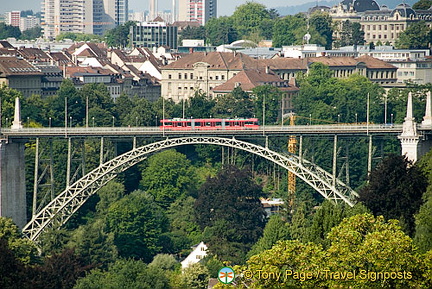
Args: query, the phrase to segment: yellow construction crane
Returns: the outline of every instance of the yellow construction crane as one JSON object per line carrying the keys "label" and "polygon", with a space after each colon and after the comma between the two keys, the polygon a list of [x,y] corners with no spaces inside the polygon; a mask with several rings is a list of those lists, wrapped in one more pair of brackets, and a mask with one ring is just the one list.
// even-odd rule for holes
{"label": "yellow construction crane", "polygon": [[[288,172],[288,203],[289,213],[292,213],[294,204],[296,188],[296,178],[295,174],[289,171]],[[294,154],[296,154],[297,150],[297,140],[295,135],[290,135],[288,141],[288,152]],[[294,113],[291,113],[289,117],[290,119],[290,125],[293,126],[295,125],[295,117],[296,117]]]}

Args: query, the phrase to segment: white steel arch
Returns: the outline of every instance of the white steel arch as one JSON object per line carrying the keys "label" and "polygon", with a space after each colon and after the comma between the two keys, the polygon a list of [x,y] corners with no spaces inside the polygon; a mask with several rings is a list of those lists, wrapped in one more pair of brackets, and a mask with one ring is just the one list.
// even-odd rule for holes
{"label": "white steel arch", "polygon": [[182,145],[197,144],[208,144],[226,146],[246,151],[257,155],[267,159],[277,164],[291,172],[304,181],[317,191],[327,199],[337,202],[344,202],[353,207],[356,198],[359,195],[349,187],[329,173],[312,163],[293,155],[283,155],[261,146],[238,140],[234,138],[208,137],[183,137],[179,138],[168,139],[145,145],[127,152],[101,165],[68,187],[37,214],[32,219],[23,229],[24,235],[32,240],[36,240],[45,229],[54,225],[60,226],[66,223],[71,216],[84,204],[87,199],[116,176],[118,173],[122,172],[145,159],[150,154],[165,149]]}

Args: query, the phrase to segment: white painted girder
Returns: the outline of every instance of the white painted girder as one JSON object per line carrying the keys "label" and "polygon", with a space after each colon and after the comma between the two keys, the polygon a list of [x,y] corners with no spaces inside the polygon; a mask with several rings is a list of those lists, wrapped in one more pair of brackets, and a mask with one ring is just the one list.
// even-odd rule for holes
{"label": "white painted girder", "polygon": [[44,230],[49,227],[64,225],[75,212],[84,204],[87,199],[116,176],[119,173],[142,161],[150,154],[165,149],[182,145],[199,144],[208,144],[226,146],[246,151],[257,155],[267,159],[275,163],[293,173],[308,184],[326,198],[338,202],[342,201],[353,207],[357,193],[338,179],[334,181],[332,175],[316,165],[294,155],[284,155],[258,145],[230,138],[212,137],[183,137],[179,138],[167,139],[137,148],[123,154],[101,165],[67,188],[38,213],[23,229],[23,234],[32,240],[36,240]]}

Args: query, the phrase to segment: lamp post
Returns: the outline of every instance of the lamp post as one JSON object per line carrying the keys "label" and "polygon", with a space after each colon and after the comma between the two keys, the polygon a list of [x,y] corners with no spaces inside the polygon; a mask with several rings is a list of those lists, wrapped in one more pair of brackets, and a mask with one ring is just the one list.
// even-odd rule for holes
{"label": "lamp post", "polygon": [[31,127],[30,126],[30,121],[28,116],[27,118],[27,128]]}
{"label": "lamp post", "polygon": [[312,119],[311,118],[311,114],[309,114],[309,125],[311,125]]}
{"label": "lamp post", "polygon": [[52,119],[53,118],[49,117],[49,128],[51,128],[51,125]]}
{"label": "lamp post", "polygon": [[113,115],[112,117],[112,127],[114,127],[115,122],[115,118]]}
{"label": "lamp post", "polygon": [[384,105],[384,124],[388,123],[387,122],[387,95],[385,95],[384,102],[385,100]]}
{"label": "lamp post", "polygon": [[263,124],[263,135],[265,132],[265,95],[263,95],[263,105],[262,110],[263,110],[262,114],[263,118],[262,122]]}
{"label": "lamp post", "polygon": [[88,94],[86,97],[86,118],[85,120],[86,124],[86,128],[88,128],[88,123],[89,117],[88,112],[89,114],[89,103]]}
{"label": "lamp post", "polygon": [[358,115],[359,114],[355,113],[355,123],[358,124]]}
{"label": "lamp post", "polygon": [[391,115],[391,124],[393,124],[393,112]]}
{"label": "lamp post", "polygon": [[94,126],[95,128],[95,117],[92,117],[93,128]]}
{"label": "lamp post", "polygon": [[136,127],[138,127],[138,117],[136,115]]}
{"label": "lamp post", "polygon": [[72,126],[72,116],[69,117],[70,121],[70,129]]}
{"label": "lamp post", "polygon": [[338,125],[340,122],[340,114],[338,114]]}

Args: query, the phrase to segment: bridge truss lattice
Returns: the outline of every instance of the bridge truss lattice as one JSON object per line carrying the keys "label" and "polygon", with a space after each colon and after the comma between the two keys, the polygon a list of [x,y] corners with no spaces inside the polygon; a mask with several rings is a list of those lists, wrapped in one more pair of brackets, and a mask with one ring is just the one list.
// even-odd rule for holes
{"label": "bridge truss lattice", "polygon": [[50,227],[64,225],[69,219],[86,201],[91,196],[120,173],[147,158],[149,154],[168,148],[184,145],[204,144],[225,146],[246,151],[262,157],[273,162],[291,172],[311,186],[324,197],[335,202],[344,202],[353,207],[357,193],[348,186],[331,174],[314,164],[293,154],[281,154],[261,146],[232,138],[212,137],[182,137],[178,138],[167,139],[135,148],[104,163],[74,183],[69,186],[33,217],[31,221],[22,229],[25,236],[32,240],[37,240],[43,231]]}

